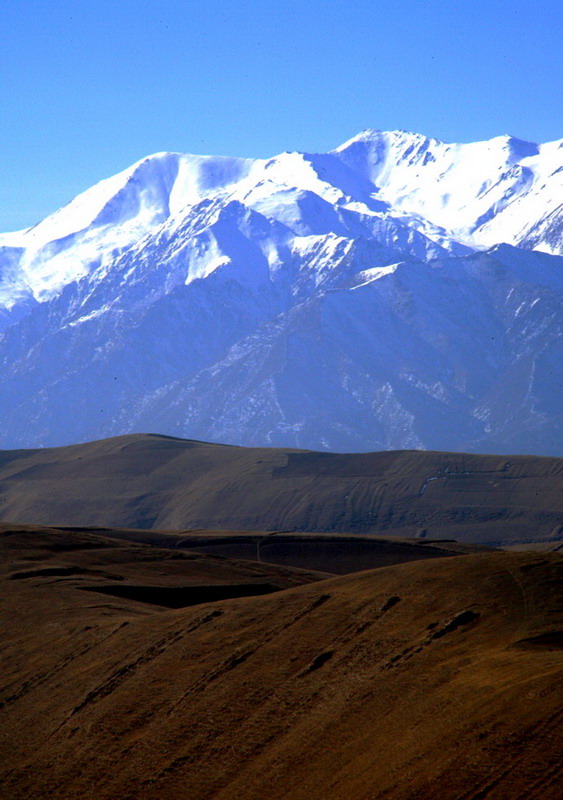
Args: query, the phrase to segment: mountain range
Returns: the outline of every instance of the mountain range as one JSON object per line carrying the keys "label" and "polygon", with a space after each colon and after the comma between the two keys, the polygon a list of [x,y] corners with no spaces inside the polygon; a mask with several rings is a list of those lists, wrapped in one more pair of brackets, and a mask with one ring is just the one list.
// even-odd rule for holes
{"label": "mountain range", "polygon": [[448,144],[418,134],[367,130],[327,154],[285,153],[267,160],[157,153],[94,186],[30,229],[0,235],[1,448],[55,446],[142,430],[225,443],[349,451],[419,449],[559,455],[562,449],[561,290],[563,282],[563,140],[539,145],[506,136],[469,144]]}

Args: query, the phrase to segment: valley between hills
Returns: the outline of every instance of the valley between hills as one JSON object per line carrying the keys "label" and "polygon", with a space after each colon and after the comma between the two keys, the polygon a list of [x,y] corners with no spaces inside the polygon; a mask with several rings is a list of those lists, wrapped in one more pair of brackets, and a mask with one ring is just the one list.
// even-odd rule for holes
{"label": "valley between hills", "polygon": [[94,800],[311,800],[420,800],[428,797],[443,800],[554,800],[560,796],[563,615],[561,480],[563,459],[406,451],[354,455],[222,446],[141,434],[58,449],[0,451],[0,599],[0,797],[4,800]]}

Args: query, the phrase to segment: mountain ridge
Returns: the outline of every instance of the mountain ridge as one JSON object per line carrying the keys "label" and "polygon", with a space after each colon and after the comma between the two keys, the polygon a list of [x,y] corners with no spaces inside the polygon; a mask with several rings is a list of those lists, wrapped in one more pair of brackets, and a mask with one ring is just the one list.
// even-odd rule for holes
{"label": "mountain ridge", "polygon": [[[139,228],[145,233],[170,217],[180,215],[183,207],[210,196],[217,196],[242,180],[243,184],[239,194],[247,199],[249,189],[255,192],[264,181],[282,186],[286,183],[288,175],[299,178],[303,189],[321,188],[321,197],[327,190],[332,197],[338,196],[338,188],[322,188],[323,181],[319,173],[326,171],[328,161],[333,169],[338,165],[354,174],[354,179],[367,181],[364,191],[368,188],[380,195],[382,190],[372,181],[374,168],[379,162],[370,158],[370,153],[362,152],[360,156],[368,161],[358,171],[353,150],[359,145],[366,145],[380,154],[385,150],[399,151],[401,157],[396,162],[403,161],[408,154],[407,169],[420,160],[436,161],[428,147],[434,146],[441,150],[463,153],[469,148],[481,148],[481,158],[502,143],[501,150],[508,148],[510,155],[505,161],[509,166],[521,159],[539,156],[541,149],[563,148],[563,139],[539,145],[507,136],[502,136],[480,142],[464,144],[449,144],[434,138],[402,131],[385,131],[367,129],[328,153],[286,152],[269,159],[249,159],[221,156],[203,156],[163,151],[142,158],[113,177],[105,179],[83,192],[68,204],[30,228],[8,234],[0,234],[0,246],[18,249],[25,246],[25,239],[30,238],[32,250],[36,240],[39,248],[47,244],[79,233],[93,224],[98,226],[112,221],[111,214],[102,214],[133,182],[145,187],[164,181],[156,209],[156,216],[138,220],[136,230],[122,240],[121,247],[133,243],[139,235]],[[379,210],[390,210],[393,205],[379,199]],[[490,246],[498,240],[494,241],[472,242],[472,246]],[[98,212],[88,211],[91,197]],[[384,157],[380,171],[390,168]],[[257,173],[258,186],[252,185],[253,173]],[[494,151],[498,164],[502,163],[502,156]],[[173,192],[176,197],[169,207],[168,199]],[[407,216],[416,209],[406,208]],[[349,174],[347,189],[352,188]],[[449,236],[455,239],[455,228]],[[80,220],[80,211],[87,216]],[[143,210],[150,211],[150,203]],[[520,153],[512,155],[517,148]],[[121,202],[127,207],[127,200]]]}

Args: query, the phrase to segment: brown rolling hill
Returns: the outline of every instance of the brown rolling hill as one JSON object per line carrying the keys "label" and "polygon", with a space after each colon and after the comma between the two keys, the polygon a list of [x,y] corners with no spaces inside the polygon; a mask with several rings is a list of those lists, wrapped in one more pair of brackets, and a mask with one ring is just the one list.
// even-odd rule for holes
{"label": "brown rolling hill", "polygon": [[67,447],[0,452],[0,519],[32,524],[170,529],[342,532],[407,537],[442,538],[504,546],[563,541],[563,459],[528,456],[501,456],[415,451],[339,454],[264,448],[244,448],[138,434]]}
{"label": "brown rolling hill", "polygon": [[[430,558],[441,558],[491,550],[483,545],[472,545],[445,539],[400,539],[393,537],[345,534],[293,533],[269,533],[262,531],[199,531],[182,532],[146,530],[129,528],[53,528],[0,522],[0,534],[6,534],[2,542],[11,546],[17,533],[33,560],[33,547],[43,547],[43,541],[52,541],[51,550],[59,554],[61,577],[90,575],[89,563],[94,559],[97,565],[95,571],[104,576],[103,564],[98,563],[101,557],[118,560],[126,570],[121,579],[127,581],[132,567],[137,575],[141,565],[148,576],[155,563],[160,582],[165,574],[171,579],[178,570],[182,579],[186,575],[187,559],[191,560],[190,567],[199,582],[205,573],[221,575],[221,569],[238,576],[244,584],[244,577],[263,574],[276,576],[278,581],[285,575],[284,570],[276,570],[274,565],[290,568],[284,580],[290,577],[339,575]],[[278,588],[287,588],[293,584],[282,581]],[[74,546],[74,542],[89,542],[88,546]],[[196,553],[212,556],[214,558],[196,558]],[[144,547],[138,548],[126,546],[131,542]],[[41,577],[32,570],[29,577]],[[164,549],[176,551],[165,556]],[[162,563],[166,563],[166,574],[162,572]],[[249,562],[259,562],[261,566],[254,566]],[[101,541],[99,549],[94,546],[97,541]]]}
{"label": "brown rolling hill", "polygon": [[[560,797],[560,764],[562,688],[562,556],[555,553],[480,552],[457,557],[431,558],[335,577],[313,571],[141,544],[88,532],[4,525],[0,534],[0,797],[4,800],[302,800],[553,800]],[[194,539],[226,539],[224,534],[200,533]]]}

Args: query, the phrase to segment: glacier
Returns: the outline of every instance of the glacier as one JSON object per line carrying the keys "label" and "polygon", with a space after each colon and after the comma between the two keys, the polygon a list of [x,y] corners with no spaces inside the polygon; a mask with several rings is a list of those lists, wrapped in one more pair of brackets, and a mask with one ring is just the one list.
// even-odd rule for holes
{"label": "glacier", "polygon": [[63,208],[27,230],[0,235],[0,448],[55,446],[134,431],[146,431],[227,443],[357,451],[398,448],[561,454],[561,286],[563,278],[563,140],[540,145],[505,136],[471,144],[450,144],[409,132],[367,130],[327,154],[288,152],[267,160],[157,153],[88,189]]}

